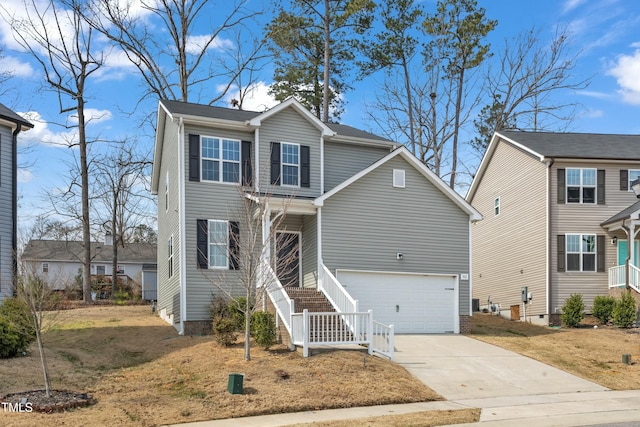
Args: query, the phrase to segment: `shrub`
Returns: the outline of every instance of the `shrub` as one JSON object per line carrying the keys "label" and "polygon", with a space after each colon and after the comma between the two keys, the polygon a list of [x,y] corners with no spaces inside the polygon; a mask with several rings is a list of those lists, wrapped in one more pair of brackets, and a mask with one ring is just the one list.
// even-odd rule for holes
{"label": "shrub", "polygon": [[266,311],[257,311],[251,317],[251,334],[254,338],[257,344],[266,348],[276,343],[277,334],[274,315]]}
{"label": "shrub", "polygon": [[615,325],[624,328],[631,328],[635,323],[637,319],[637,303],[634,297],[630,291],[626,290],[622,292],[620,299],[616,301],[613,311],[613,321]]}
{"label": "shrub", "polygon": [[245,315],[244,313],[247,301],[246,297],[239,297],[236,299],[231,300],[228,306],[228,311],[230,316],[233,320],[236,326],[237,330],[245,330]]}
{"label": "shrub", "polygon": [[214,336],[215,341],[219,344],[225,346],[230,346],[235,344],[238,334],[236,326],[234,320],[228,317],[214,316],[212,320],[212,324]]}
{"label": "shrub", "polygon": [[584,317],[584,313],[585,307],[582,296],[581,294],[572,294],[565,302],[564,306],[562,307],[562,311],[561,318],[563,323],[568,327],[577,327],[580,322]]}
{"label": "shrub", "polygon": [[0,306],[0,358],[14,357],[21,352],[26,350],[31,342],[35,341],[35,329],[32,320],[31,314],[27,306],[23,301],[13,298],[6,298]]}
{"label": "shrub", "polygon": [[607,324],[612,318],[614,308],[616,301],[614,297],[610,296],[596,296],[594,299],[592,314],[601,324]]}

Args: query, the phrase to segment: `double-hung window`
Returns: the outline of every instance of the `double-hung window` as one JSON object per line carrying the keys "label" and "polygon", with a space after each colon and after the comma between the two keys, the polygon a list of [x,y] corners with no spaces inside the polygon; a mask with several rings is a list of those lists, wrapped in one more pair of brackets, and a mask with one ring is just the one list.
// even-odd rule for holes
{"label": "double-hung window", "polygon": [[629,169],[628,172],[628,182],[629,180],[628,187],[627,187],[629,191],[633,191],[631,186],[632,182],[640,178],[640,170],[636,169]]}
{"label": "double-hung window", "polygon": [[496,197],[494,201],[494,215],[497,216],[500,214],[500,197]]}
{"label": "double-hung window", "polygon": [[212,137],[202,136],[201,139],[201,177],[203,181],[212,181],[232,183],[239,183],[240,175],[240,141]]}
{"label": "double-hung window", "polygon": [[281,143],[281,173],[282,181],[281,185],[298,187],[300,182],[300,147],[298,144],[286,143]]}
{"label": "double-hung window", "polygon": [[596,203],[596,169],[590,169],[566,168],[567,179],[567,203]]}
{"label": "double-hung window", "polygon": [[229,225],[228,221],[214,220],[209,220],[209,231],[208,235],[209,253],[209,267],[212,268],[229,269],[229,258],[228,254],[229,242]]}
{"label": "double-hung window", "polygon": [[596,235],[588,234],[566,234],[566,243],[567,271],[596,271]]}

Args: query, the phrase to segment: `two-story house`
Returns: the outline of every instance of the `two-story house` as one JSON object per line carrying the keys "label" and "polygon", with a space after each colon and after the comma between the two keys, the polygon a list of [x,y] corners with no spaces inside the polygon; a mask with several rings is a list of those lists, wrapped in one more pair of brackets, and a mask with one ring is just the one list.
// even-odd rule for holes
{"label": "two-story house", "polygon": [[[556,324],[566,299],[573,293],[581,293],[589,312],[595,296],[607,294],[610,286],[625,285],[624,267],[627,256],[631,254],[631,265],[638,266],[638,217],[640,207],[629,183],[640,176],[640,136],[567,133],[541,133],[501,131],[494,135],[466,197],[484,216],[484,220],[473,226],[473,297],[479,300],[479,305],[502,309],[502,315],[523,319],[534,322]],[[521,295],[525,286],[532,299]],[[636,241],[629,250],[628,240]],[[528,300],[525,308],[523,298]]]}
{"label": "two-story house", "polygon": [[[467,327],[470,314],[470,224],[481,218],[477,211],[399,144],[349,126],[321,122],[296,100],[290,99],[262,113],[172,101],[160,101],[159,106],[151,191],[158,195],[158,308],[160,315],[184,334],[200,331],[207,323],[212,295],[218,294],[220,285],[238,295],[243,295],[235,253],[253,237],[245,235],[250,225],[242,223],[242,211],[246,197],[269,208],[262,224],[262,236],[270,236],[270,226],[278,221],[276,240],[287,234],[287,243],[266,253],[265,262],[285,288],[317,288],[328,294],[328,281],[348,293],[347,297],[361,313],[372,309],[375,320],[395,326],[397,332],[459,332]],[[279,258],[295,258],[286,271],[278,272]],[[335,295],[328,297],[338,311],[344,311]],[[213,283],[223,273],[224,283]],[[287,315],[277,311],[287,325]]]}
{"label": "two-story house", "polygon": [[2,104],[0,104],[0,302],[5,297],[13,295],[14,289],[14,282],[17,270],[17,154],[17,138],[19,133],[33,128],[32,124]]}

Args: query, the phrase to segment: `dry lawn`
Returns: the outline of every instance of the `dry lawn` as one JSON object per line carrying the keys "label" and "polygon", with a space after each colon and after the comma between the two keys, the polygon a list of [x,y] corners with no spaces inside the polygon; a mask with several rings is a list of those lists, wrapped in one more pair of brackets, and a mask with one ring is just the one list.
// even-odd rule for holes
{"label": "dry lawn", "polygon": [[297,424],[290,427],[374,427],[378,426],[395,427],[419,427],[438,426],[452,424],[460,424],[478,422],[480,415],[480,409],[467,409],[465,410],[449,410],[418,412],[400,415],[392,415],[377,417],[373,417],[351,420]]}
{"label": "dry lawn", "polygon": [[[219,347],[210,337],[181,337],[169,326],[151,313],[148,307],[101,306],[61,312],[58,326],[46,334],[46,352],[54,388],[88,392],[98,401],[95,405],[61,414],[9,414],[0,412],[0,425],[32,426],[37,425],[55,425],[76,426],[97,425],[144,426],[275,413],[407,402],[438,400],[442,398],[415,379],[402,368],[384,359],[367,355],[365,351],[331,351],[304,358],[283,348],[274,348],[270,351],[254,348],[251,362],[244,362],[242,344],[232,348]],[[0,361],[0,396],[8,393],[43,388],[38,352],[35,346],[29,356]],[[244,395],[232,395],[226,391],[229,373],[244,373]],[[278,371],[285,371],[290,378],[284,380]],[[446,423],[446,414],[441,414],[441,419]]]}
{"label": "dry lawn", "polygon": [[[538,326],[527,323],[512,321],[486,314],[475,314],[472,318],[472,337],[513,351],[551,365],[614,390],[640,389],[640,329],[622,329],[611,326],[600,326],[593,328],[596,324],[592,318],[586,318],[578,328],[553,328]],[[622,354],[631,354],[635,364],[628,365],[622,363]]]}

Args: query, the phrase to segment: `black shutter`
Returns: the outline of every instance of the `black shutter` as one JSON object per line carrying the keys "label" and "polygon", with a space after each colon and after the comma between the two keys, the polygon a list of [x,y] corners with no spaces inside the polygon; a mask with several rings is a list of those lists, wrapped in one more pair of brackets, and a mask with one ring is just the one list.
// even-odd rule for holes
{"label": "black shutter", "polygon": [[197,219],[197,264],[199,268],[208,268],[208,220],[204,219]]}
{"label": "black shutter", "polygon": [[239,223],[235,221],[229,221],[229,270],[237,270],[239,267]]}
{"label": "black shutter", "polygon": [[300,165],[301,169],[300,171],[301,177],[301,187],[310,187],[310,146],[300,146],[301,161]]}
{"label": "black shutter", "polygon": [[242,147],[241,151],[242,161],[242,185],[247,186],[252,186],[252,171],[251,148],[251,141],[242,141]]}
{"label": "black shutter", "polygon": [[271,185],[280,185],[280,143],[276,142],[271,142],[271,151],[270,160],[271,168],[270,172],[271,176]]}
{"label": "black shutter", "polygon": [[629,181],[628,180],[628,170],[624,169],[620,169],[620,190],[628,191],[629,190],[628,185]]}
{"label": "black shutter", "polygon": [[597,253],[596,258],[597,272],[605,272],[605,235],[597,235],[596,248]]}
{"label": "black shutter", "polygon": [[200,135],[189,134],[189,181],[200,181]]}
{"label": "black shutter", "polygon": [[597,204],[601,205],[605,204],[605,170],[597,170]]}
{"label": "black shutter", "polygon": [[557,235],[557,272],[566,272],[566,258],[565,254],[566,252],[565,235]]}
{"label": "black shutter", "polygon": [[557,203],[560,204],[564,204],[565,202],[565,169],[558,169],[557,172]]}

